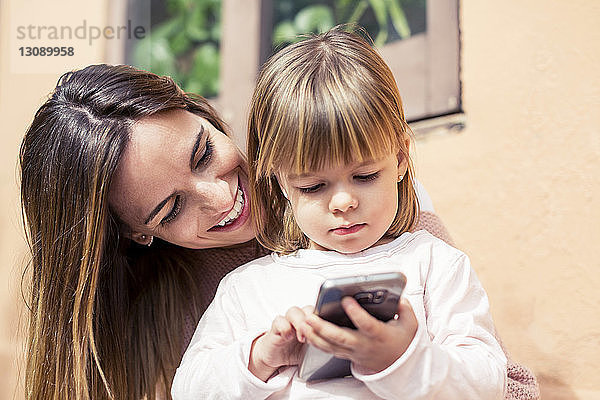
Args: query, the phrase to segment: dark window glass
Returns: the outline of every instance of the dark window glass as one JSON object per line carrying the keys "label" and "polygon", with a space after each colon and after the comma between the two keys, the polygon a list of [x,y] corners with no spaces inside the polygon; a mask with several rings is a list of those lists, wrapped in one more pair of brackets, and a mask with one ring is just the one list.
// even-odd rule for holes
{"label": "dark window glass", "polygon": [[311,32],[316,33],[324,31],[338,24],[356,23],[365,29],[378,46],[399,40],[405,39],[426,30],[426,0],[323,0],[319,1],[301,0],[270,0],[272,10],[264,10],[272,13],[271,41],[273,50],[297,40],[298,35]]}
{"label": "dark window glass", "polygon": [[356,24],[366,30],[394,74],[405,105],[405,113],[409,122],[462,112],[462,106],[460,93],[459,66],[458,0],[322,0],[318,1],[300,0],[261,0],[261,35],[260,58],[262,63],[277,50],[301,39],[301,34],[322,32],[340,24]]}

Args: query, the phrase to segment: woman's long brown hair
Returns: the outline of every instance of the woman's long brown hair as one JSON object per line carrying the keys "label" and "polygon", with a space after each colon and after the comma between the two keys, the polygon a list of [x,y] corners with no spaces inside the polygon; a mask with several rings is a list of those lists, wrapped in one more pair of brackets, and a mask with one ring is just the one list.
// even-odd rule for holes
{"label": "woman's long brown hair", "polygon": [[20,153],[22,211],[32,258],[30,265],[28,349],[26,371],[26,394],[28,399],[154,399],[156,385],[162,385],[167,391],[184,346],[181,329],[187,316],[199,313],[193,299],[194,288],[190,270],[192,252],[161,242],[149,249],[138,246],[122,236],[125,229],[108,205],[108,194],[112,178],[128,140],[131,125],[140,118],[174,109],[183,109],[202,116],[224,133],[224,124],[204,99],[184,94],[172,80],[126,66],[95,65],[62,75],[53,94],[39,109],[23,140]]}

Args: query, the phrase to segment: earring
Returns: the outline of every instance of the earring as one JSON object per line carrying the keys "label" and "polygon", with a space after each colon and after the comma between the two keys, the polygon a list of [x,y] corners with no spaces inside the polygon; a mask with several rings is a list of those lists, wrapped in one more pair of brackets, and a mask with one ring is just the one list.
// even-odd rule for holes
{"label": "earring", "polygon": [[403,175],[399,175],[398,178],[398,182],[401,182],[403,178]]}
{"label": "earring", "polygon": [[[149,241],[146,245],[146,246],[150,247],[152,245],[154,237],[152,236],[150,236]],[[144,241],[148,240],[148,236],[144,234],[141,237],[142,240]]]}

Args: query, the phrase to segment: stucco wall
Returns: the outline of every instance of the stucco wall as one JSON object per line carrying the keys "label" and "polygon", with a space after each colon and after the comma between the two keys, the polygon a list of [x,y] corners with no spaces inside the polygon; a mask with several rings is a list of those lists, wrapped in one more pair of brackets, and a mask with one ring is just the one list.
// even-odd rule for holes
{"label": "stucco wall", "polygon": [[463,100],[467,118],[466,129],[459,133],[432,137],[417,142],[415,154],[419,175],[432,196],[437,210],[453,234],[459,246],[468,253],[490,296],[494,317],[501,336],[514,358],[533,368],[541,380],[544,398],[600,398],[598,371],[600,367],[600,249],[600,48],[600,3],[595,1],[491,1],[470,0],[461,2],[462,74]]}
{"label": "stucco wall", "polygon": [[[85,18],[87,26],[106,26],[108,18],[108,0],[96,1],[60,0],[49,2],[38,0],[1,0],[0,5],[0,186],[1,190],[0,203],[0,400],[19,399],[24,397],[22,389],[24,346],[24,318],[22,314],[24,304],[21,294],[21,276],[28,257],[21,222],[17,164],[19,148],[24,133],[38,107],[43,103],[63,72],[107,60],[105,41],[98,40],[89,45],[87,40],[57,41],[42,44],[56,46],[75,45],[75,57],[20,57],[18,46],[42,46],[41,42],[27,39],[17,40],[15,33],[18,26],[38,25],[68,25],[74,28],[81,25]],[[37,37],[37,31],[32,34]]]}
{"label": "stucco wall", "polygon": [[[600,194],[600,59],[600,2],[589,0],[482,1],[468,0],[461,2],[463,102],[468,122],[462,133],[432,136],[416,142],[415,159],[419,176],[434,199],[435,206],[461,248],[468,253],[489,294],[497,327],[513,357],[535,370],[541,380],[545,399],[560,398],[599,399],[600,385],[596,376],[600,366],[600,322],[596,319],[600,309],[600,214],[598,198]],[[15,384],[19,372],[14,358],[22,352],[22,343],[17,334],[21,301],[19,283],[26,251],[20,224],[16,161],[21,137],[35,110],[55,84],[58,73],[23,74],[11,69],[9,5],[29,0],[0,1],[0,187],[0,353],[0,399],[23,398]],[[85,2],[83,14],[103,19],[107,15],[108,1]],[[245,117],[225,100],[221,108],[233,127],[244,122]],[[65,8],[51,7],[46,10],[35,9],[38,14],[58,19]],[[89,62],[102,61],[104,49],[101,45],[90,48]],[[232,58],[240,56],[251,45],[242,43],[227,49]],[[246,94],[251,83],[231,83]],[[234,5],[246,0],[228,0],[230,11],[236,13]],[[256,12],[245,23],[259,23]],[[235,31],[225,25],[224,37]],[[77,66],[65,63],[65,69]]]}

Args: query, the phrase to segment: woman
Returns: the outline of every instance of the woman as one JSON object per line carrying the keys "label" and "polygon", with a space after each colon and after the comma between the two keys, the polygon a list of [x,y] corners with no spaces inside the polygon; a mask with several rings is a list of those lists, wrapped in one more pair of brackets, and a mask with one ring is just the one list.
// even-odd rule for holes
{"label": "woman", "polygon": [[[27,398],[136,399],[168,395],[172,377],[200,315],[210,301],[221,277],[234,267],[267,253],[256,243],[248,209],[247,180],[243,156],[226,135],[226,126],[204,99],[183,93],[171,80],[125,66],[97,65],[63,75],[51,97],[40,107],[22,143],[20,158],[22,173],[22,204],[32,256],[29,335],[26,374]],[[439,235],[449,240],[435,213],[421,212],[420,223],[440,227]]]}

